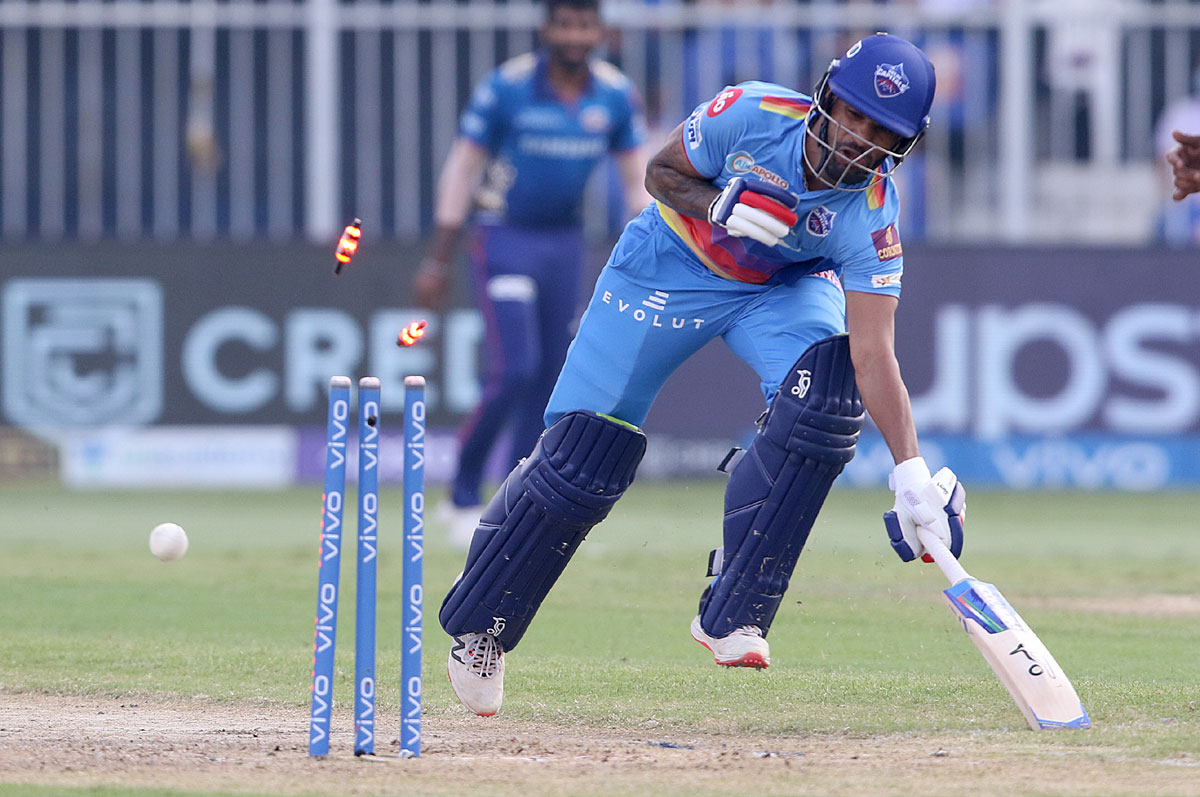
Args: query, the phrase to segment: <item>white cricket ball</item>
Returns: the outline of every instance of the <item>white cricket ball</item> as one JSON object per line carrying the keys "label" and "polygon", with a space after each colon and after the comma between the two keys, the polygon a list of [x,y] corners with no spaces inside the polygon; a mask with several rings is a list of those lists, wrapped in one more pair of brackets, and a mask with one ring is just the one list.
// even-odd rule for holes
{"label": "white cricket ball", "polygon": [[150,549],[154,556],[163,561],[171,561],[176,560],[184,556],[188,549],[188,538],[183,528],[177,524],[168,522],[156,526],[151,532],[149,540]]}

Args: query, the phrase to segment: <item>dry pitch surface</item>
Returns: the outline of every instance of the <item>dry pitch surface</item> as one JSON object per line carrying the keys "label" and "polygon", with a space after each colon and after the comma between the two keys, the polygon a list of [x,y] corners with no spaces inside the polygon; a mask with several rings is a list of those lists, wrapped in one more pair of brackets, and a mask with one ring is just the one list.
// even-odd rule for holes
{"label": "dry pitch surface", "polygon": [[[1076,748],[1056,744],[1045,734],[1016,730],[950,735],[861,736],[849,733],[800,736],[655,735],[653,730],[577,728],[461,716],[425,717],[425,752],[420,760],[399,760],[397,740],[381,737],[381,754],[371,761],[348,754],[349,732],[334,736],[335,754],[322,761],[306,757],[306,715],[302,709],[195,702],[154,703],[23,694],[0,694],[0,784],[169,789],[190,792],[290,794],[608,794],[922,794],[968,792],[979,794],[1196,794],[1200,789],[1200,768],[1193,762],[1154,761],[1104,753],[1103,744]],[[351,718],[343,713],[337,720],[346,729]]]}

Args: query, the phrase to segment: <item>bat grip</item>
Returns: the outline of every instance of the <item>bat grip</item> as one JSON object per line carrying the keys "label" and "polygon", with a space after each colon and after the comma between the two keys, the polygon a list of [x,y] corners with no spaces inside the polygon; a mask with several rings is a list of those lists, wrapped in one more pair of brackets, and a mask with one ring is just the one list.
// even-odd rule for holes
{"label": "bat grip", "polygon": [[936,534],[922,526],[917,526],[917,534],[922,544],[946,577],[952,585],[969,578],[969,574],[947,548]]}

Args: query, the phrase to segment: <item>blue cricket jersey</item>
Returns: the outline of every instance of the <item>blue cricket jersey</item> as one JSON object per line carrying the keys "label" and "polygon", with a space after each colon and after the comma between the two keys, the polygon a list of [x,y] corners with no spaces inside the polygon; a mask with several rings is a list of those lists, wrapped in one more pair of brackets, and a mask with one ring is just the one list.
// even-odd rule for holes
{"label": "blue cricket jersey", "polygon": [[681,214],[661,202],[631,224],[651,224],[656,235],[678,236],[704,265],[721,276],[747,283],[764,283],[786,268],[789,274],[833,272],[845,289],[899,296],[904,262],[898,228],[899,196],[890,178],[875,179],[865,191],[805,190],[802,159],[805,126],[812,98],[775,84],[754,81],[727,88],[710,102],[697,107],[685,122],[682,135],[685,151],[694,169],[719,188],[738,175],[753,175],[782,187],[797,197],[799,222],[782,242],[772,248],[748,238],[731,236],[724,228]]}
{"label": "blue cricket jersey", "polygon": [[509,60],[491,73],[476,89],[460,121],[460,133],[486,150],[493,159],[479,194],[479,221],[522,227],[556,227],[580,225],[583,190],[595,164],[607,153],[632,150],[644,141],[645,127],[639,99],[629,79],[612,65],[599,60],[590,63],[591,81],[577,101],[563,102],[548,83],[545,53],[529,53]]}

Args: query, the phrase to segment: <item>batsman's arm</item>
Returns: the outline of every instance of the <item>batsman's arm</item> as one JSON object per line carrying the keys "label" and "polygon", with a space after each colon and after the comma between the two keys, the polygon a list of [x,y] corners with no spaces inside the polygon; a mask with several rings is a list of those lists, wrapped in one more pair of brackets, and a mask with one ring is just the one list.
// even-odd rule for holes
{"label": "batsman's arm", "polygon": [[894,351],[894,313],[899,301],[893,296],[856,291],[846,291],[846,317],[853,363],[857,382],[865,407],[886,441],[896,464],[920,456],[908,391],[902,379]]}
{"label": "batsman's arm", "polygon": [[448,294],[451,275],[450,265],[455,253],[462,230],[471,209],[474,195],[481,182],[488,159],[487,151],[469,139],[459,136],[452,145],[439,179],[434,215],[435,229],[433,240],[418,272],[414,285],[414,291],[419,304],[435,309],[440,308]]}
{"label": "batsman's arm", "polygon": [[667,143],[651,159],[646,169],[645,187],[651,196],[684,215],[695,218],[706,219],[710,205],[720,192],[709,180],[698,173],[687,157],[682,136],[684,126],[682,122],[668,137]]}

